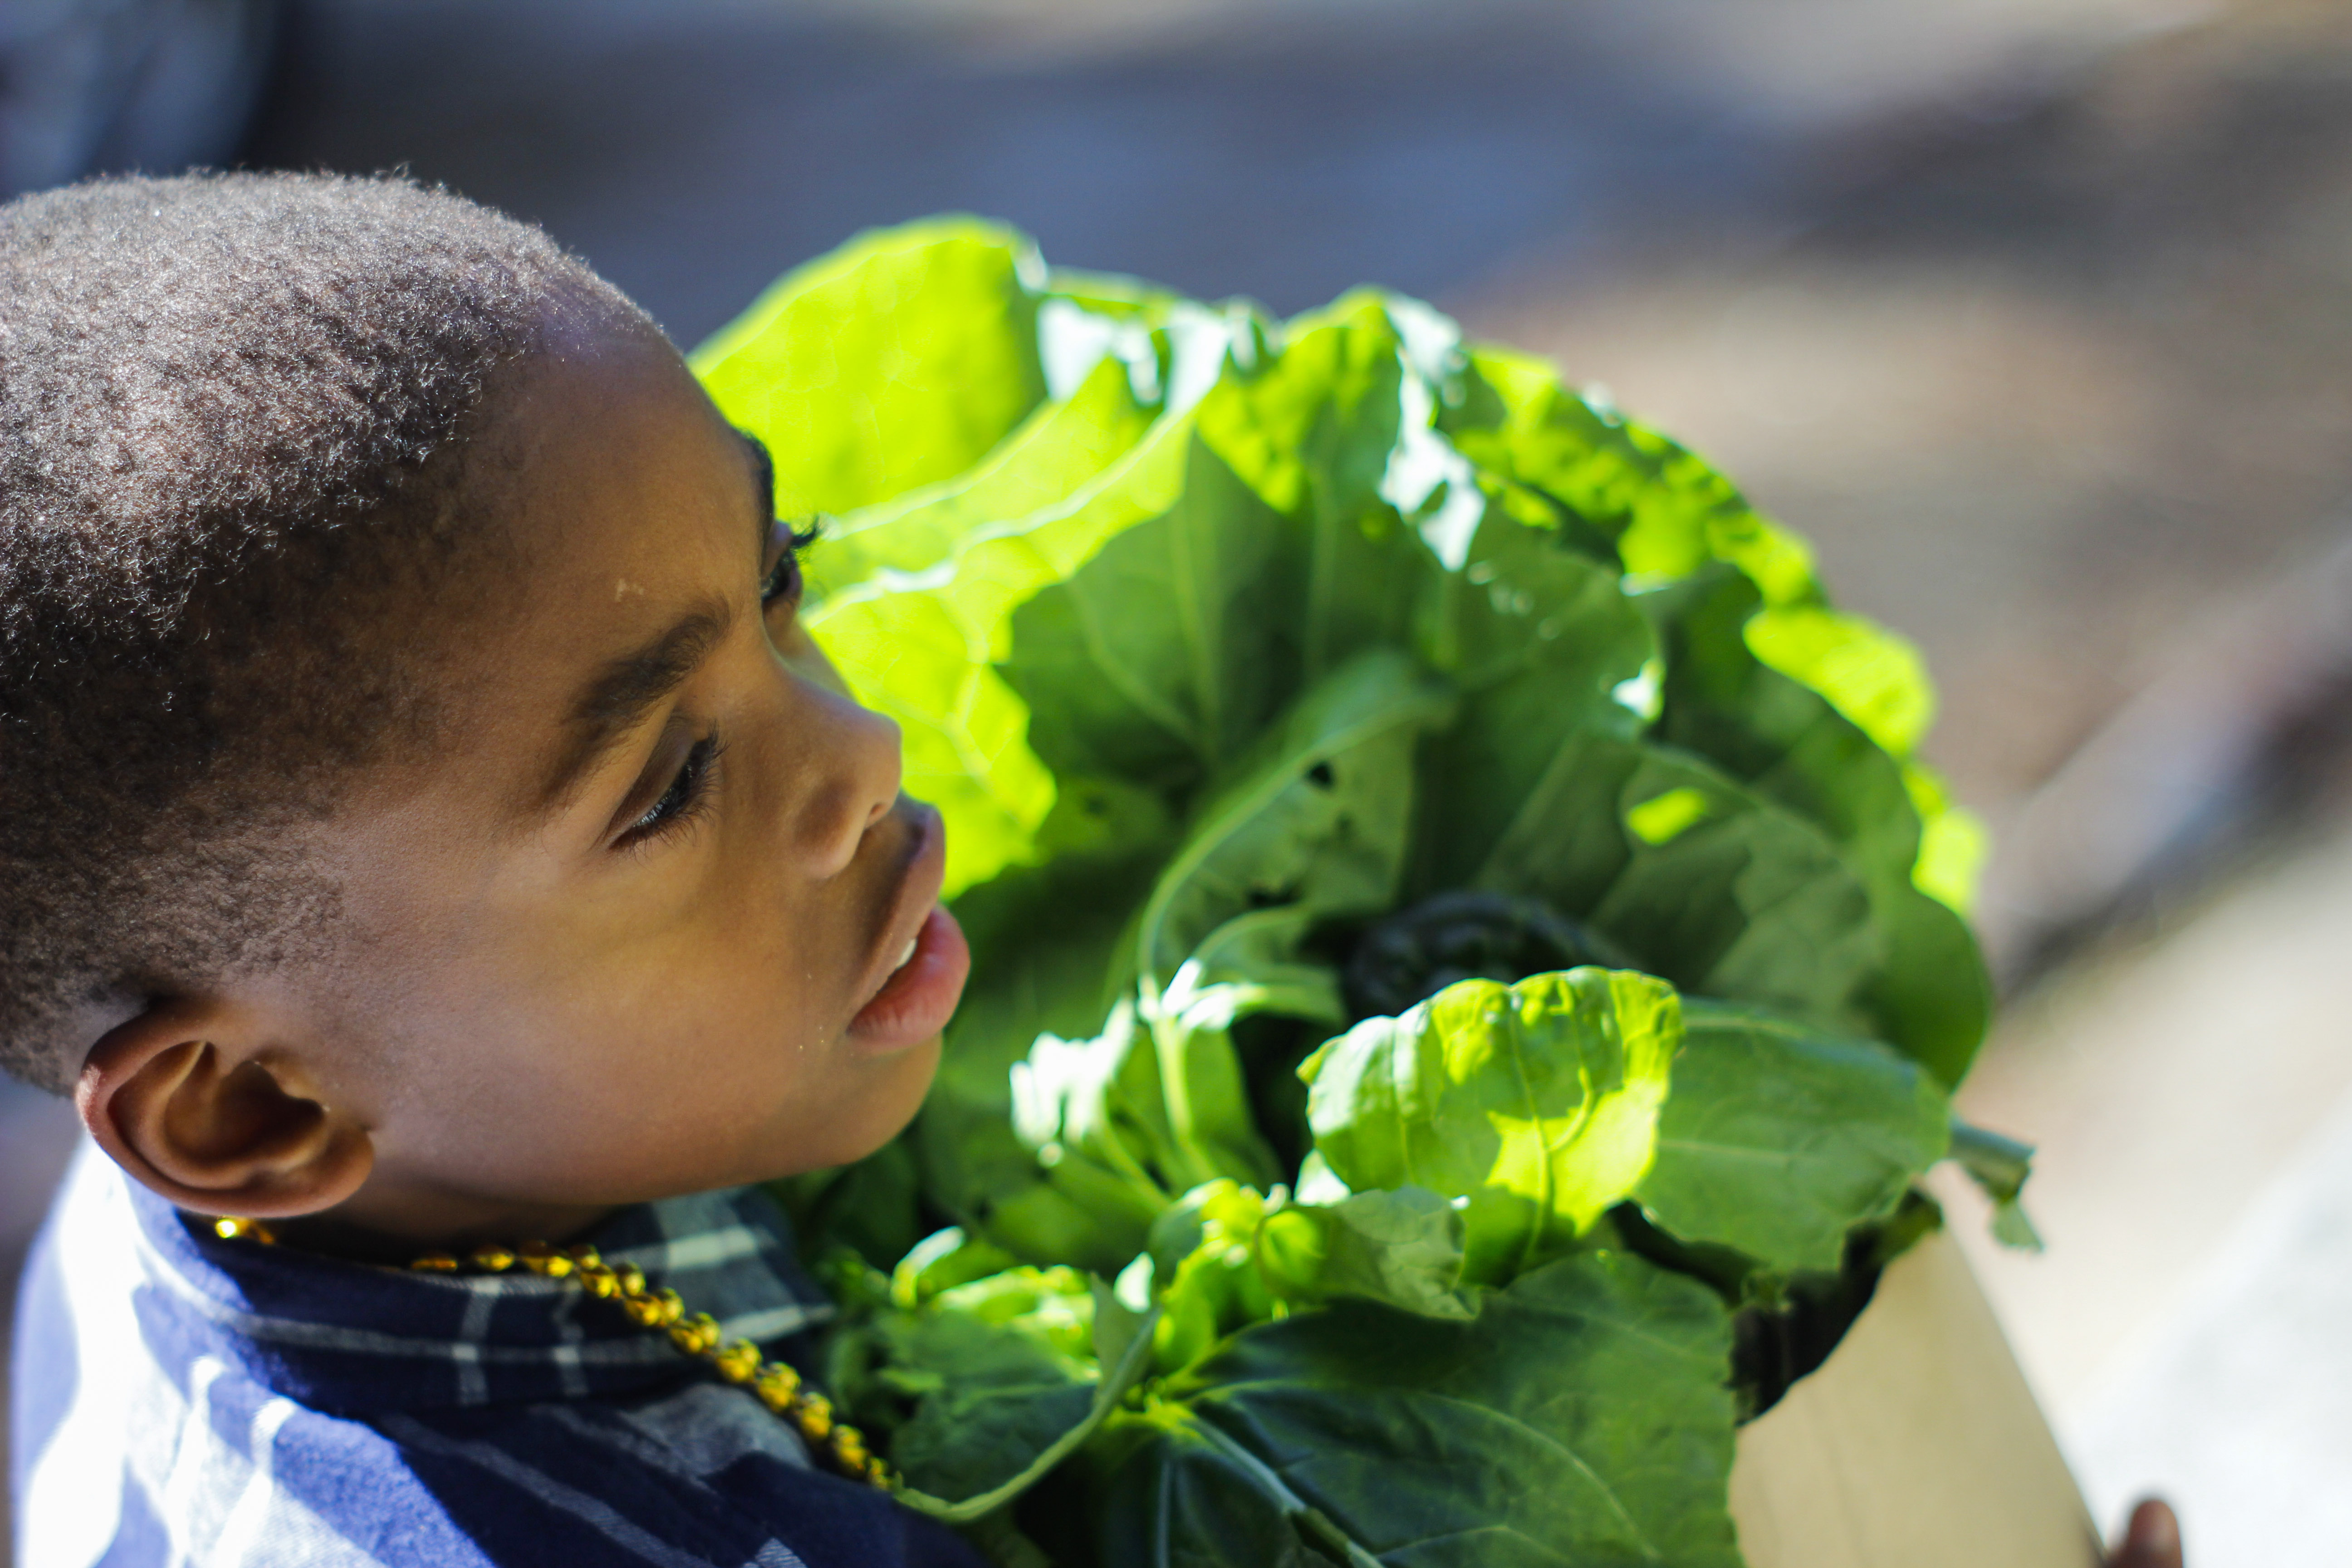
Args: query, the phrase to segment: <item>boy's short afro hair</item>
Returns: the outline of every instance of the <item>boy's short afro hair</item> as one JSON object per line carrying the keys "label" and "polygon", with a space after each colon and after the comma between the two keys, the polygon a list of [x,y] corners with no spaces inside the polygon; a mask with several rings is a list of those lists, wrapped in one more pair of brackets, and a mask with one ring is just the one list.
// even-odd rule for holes
{"label": "boy's short afro hair", "polygon": [[552,308],[635,309],[538,229],[404,179],[233,174],[99,181],[0,205],[0,1068],[56,1091],[68,1089],[90,1044],[89,1020],[312,949],[334,925],[335,884],[292,846],[359,765],[428,744],[438,722],[415,609],[446,601],[453,561],[494,532],[487,475],[466,455],[490,377],[536,347]]}

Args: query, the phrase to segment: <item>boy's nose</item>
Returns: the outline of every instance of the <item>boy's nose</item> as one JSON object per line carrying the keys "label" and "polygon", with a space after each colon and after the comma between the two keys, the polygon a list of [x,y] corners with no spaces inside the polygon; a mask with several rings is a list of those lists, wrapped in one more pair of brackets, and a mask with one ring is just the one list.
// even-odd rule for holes
{"label": "boy's nose", "polygon": [[792,678],[799,689],[798,714],[786,743],[803,751],[807,770],[805,792],[791,815],[794,853],[815,879],[826,879],[848,868],[871,829],[891,812],[899,796],[902,778],[901,731],[896,721],[857,703],[833,685],[795,670]]}

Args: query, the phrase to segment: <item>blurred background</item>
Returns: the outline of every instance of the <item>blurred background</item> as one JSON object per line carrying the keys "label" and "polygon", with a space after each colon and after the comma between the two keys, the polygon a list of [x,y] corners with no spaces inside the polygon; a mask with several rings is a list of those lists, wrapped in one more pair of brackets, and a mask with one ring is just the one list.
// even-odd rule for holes
{"label": "blurred background", "polygon": [[[1979,1242],[1981,1204],[1955,1185],[1943,1193],[2104,1525],[2150,1486],[2179,1501],[2195,1568],[2291,1568],[2352,1558],[2352,5],[2271,0],[9,0],[0,10],[0,189],[33,189],[97,169],[228,163],[413,173],[545,224],[693,345],[779,272],[868,226],[953,207],[1007,218],[1036,234],[1051,259],[1300,310],[1364,279],[1423,294],[1485,335],[1539,350],[1723,464],[1766,509],[1812,538],[1840,600],[1917,638],[1945,692],[1932,757],[1997,835],[1979,914],[2007,1003],[1962,1109],[2042,1147],[2029,1200],[2050,1249],[2028,1258]],[[62,1105],[0,1086],[0,1279],[11,1276],[74,1135]]]}

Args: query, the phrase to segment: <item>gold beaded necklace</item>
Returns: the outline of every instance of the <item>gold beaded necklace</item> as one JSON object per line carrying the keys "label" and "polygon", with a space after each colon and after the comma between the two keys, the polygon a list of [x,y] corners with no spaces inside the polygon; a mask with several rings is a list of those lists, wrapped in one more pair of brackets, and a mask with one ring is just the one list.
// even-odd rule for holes
{"label": "gold beaded necklace", "polygon": [[[649,1289],[643,1271],[635,1264],[608,1265],[593,1247],[557,1247],[535,1241],[513,1247],[493,1245],[478,1247],[464,1258],[446,1252],[427,1252],[407,1265],[412,1271],[449,1275],[471,1269],[484,1275],[502,1275],[519,1267],[538,1277],[569,1282],[596,1300],[614,1300],[638,1327],[664,1330],[678,1351],[708,1362],[730,1383],[746,1387],[774,1415],[793,1424],[812,1452],[845,1476],[884,1489],[896,1489],[896,1478],[879,1457],[870,1453],[856,1427],[835,1421],[826,1397],[804,1386],[799,1372],[783,1362],[763,1359],[758,1347],[748,1340],[724,1340],[719,1324],[709,1313],[688,1313],[678,1294],[672,1289]],[[250,1219],[223,1216],[213,1223],[220,1238],[275,1246],[278,1237],[268,1225]]]}

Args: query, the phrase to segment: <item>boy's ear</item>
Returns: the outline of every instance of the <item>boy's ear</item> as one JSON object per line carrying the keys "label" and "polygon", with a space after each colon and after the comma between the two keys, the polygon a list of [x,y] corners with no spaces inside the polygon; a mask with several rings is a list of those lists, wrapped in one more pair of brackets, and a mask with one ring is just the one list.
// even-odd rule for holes
{"label": "boy's ear", "polygon": [[194,1000],[156,1004],[102,1037],[87,1059],[73,1096],[83,1123],[101,1148],[137,1180],[179,1206],[202,1214],[282,1219],[324,1210],[353,1195],[373,1169],[373,1149],[366,1128],[323,1102],[299,1061],[274,1048],[254,1021],[233,1007]]}

